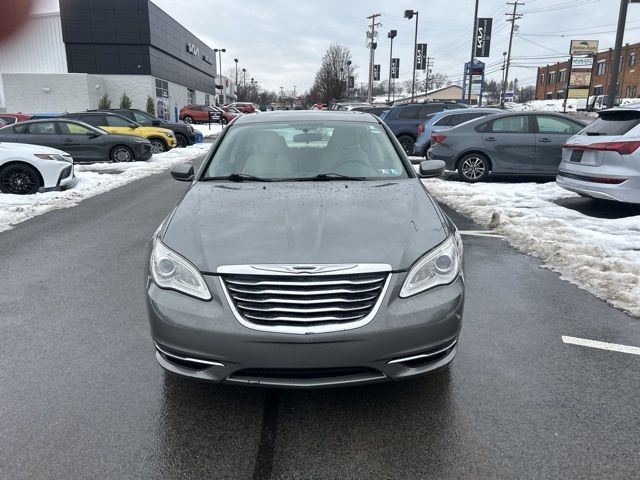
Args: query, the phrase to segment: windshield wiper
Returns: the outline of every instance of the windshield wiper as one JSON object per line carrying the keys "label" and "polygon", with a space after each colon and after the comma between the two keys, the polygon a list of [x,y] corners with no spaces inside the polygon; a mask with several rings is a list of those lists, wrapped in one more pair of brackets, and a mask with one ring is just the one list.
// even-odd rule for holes
{"label": "windshield wiper", "polygon": [[345,180],[362,181],[367,180],[367,177],[361,176],[351,176],[330,172],[316,175],[312,177],[304,177],[292,179],[287,180],[302,181],[320,181],[341,180]]}
{"label": "windshield wiper", "polygon": [[227,180],[233,182],[251,181],[264,182],[271,182],[275,180],[271,178],[266,178],[245,174],[234,173],[227,176],[223,176],[209,177],[204,178],[203,181],[218,180]]}

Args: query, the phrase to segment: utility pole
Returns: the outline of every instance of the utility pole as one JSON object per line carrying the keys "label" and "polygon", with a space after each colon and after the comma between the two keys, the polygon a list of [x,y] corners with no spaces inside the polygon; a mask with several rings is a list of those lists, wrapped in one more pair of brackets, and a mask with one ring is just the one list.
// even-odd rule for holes
{"label": "utility pole", "polygon": [[379,13],[375,13],[370,16],[366,18],[371,20],[370,31],[367,32],[369,40],[370,56],[369,68],[368,89],[367,102],[372,104],[373,84],[374,58],[375,53],[374,53],[377,46],[376,39],[376,34],[375,30],[377,26],[382,26],[382,24],[375,22],[376,18],[382,15]]}
{"label": "utility pole", "polygon": [[389,103],[391,98],[391,91],[392,73],[393,67],[392,69],[393,61],[392,57],[393,53],[393,40],[397,35],[397,30],[390,30],[388,33],[388,37],[390,40],[390,52],[389,71],[388,92],[387,103]]}
{"label": "utility pole", "polygon": [[613,56],[611,64],[611,70],[609,86],[607,94],[607,108],[613,108],[615,101],[615,97],[618,96],[618,83],[621,52],[627,13],[627,8],[629,3],[637,3],[632,0],[620,0],[620,6],[615,44]]}
{"label": "utility pole", "polygon": [[[505,15],[512,17],[507,20],[507,21],[511,22],[510,36],[508,49],[507,52],[507,56],[503,86],[504,91],[506,96],[506,91],[508,84],[508,80],[513,38],[514,31],[515,25],[515,21],[522,18],[522,14],[517,14],[517,7],[525,4],[516,0],[513,2],[508,2],[507,5],[513,5],[513,13],[506,13]],[[504,108],[504,95],[501,101],[501,108],[505,109]]]}
{"label": "utility pole", "polygon": [[505,93],[505,76],[507,52],[505,51],[503,54],[502,74],[501,85],[501,94],[500,99],[501,105],[503,105]]}
{"label": "utility pole", "polygon": [[426,67],[425,88],[425,101],[426,99],[426,95],[429,90],[429,77],[431,72],[431,68],[433,65],[434,58],[432,57],[426,57]]}
{"label": "utility pole", "polygon": [[475,55],[475,47],[477,32],[477,22],[478,14],[479,0],[475,1],[474,19],[473,23],[472,40],[471,56],[469,64],[469,70],[468,74],[469,80],[467,103],[469,105],[471,105],[471,98],[472,82],[473,74],[472,72],[473,62]]}

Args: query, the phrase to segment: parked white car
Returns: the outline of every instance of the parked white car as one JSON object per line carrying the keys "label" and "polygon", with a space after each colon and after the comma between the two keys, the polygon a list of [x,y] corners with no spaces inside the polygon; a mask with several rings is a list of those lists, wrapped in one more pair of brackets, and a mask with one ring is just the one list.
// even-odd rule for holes
{"label": "parked white car", "polygon": [[640,103],[601,111],[598,118],[574,136],[569,138],[563,148],[557,183],[561,187],[588,197],[640,204]]}
{"label": "parked white car", "polygon": [[0,191],[4,193],[24,195],[66,187],[75,182],[74,166],[72,157],[65,152],[52,148],[29,144],[1,142],[0,147]]}

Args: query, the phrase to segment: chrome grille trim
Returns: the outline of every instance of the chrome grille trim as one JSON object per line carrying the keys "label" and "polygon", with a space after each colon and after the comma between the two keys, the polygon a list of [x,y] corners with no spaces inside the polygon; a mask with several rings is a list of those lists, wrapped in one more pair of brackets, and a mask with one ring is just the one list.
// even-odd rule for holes
{"label": "chrome grille trim", "polygon": [[345,265],[296,265],[222,266],[217,269],[222,290],[236,320],[243,325],[254,330],[295,334],[324,333],[354,329],[366,325],[375,317],[383,301],[391,279],[391,266],[384,264],[349,264]]}

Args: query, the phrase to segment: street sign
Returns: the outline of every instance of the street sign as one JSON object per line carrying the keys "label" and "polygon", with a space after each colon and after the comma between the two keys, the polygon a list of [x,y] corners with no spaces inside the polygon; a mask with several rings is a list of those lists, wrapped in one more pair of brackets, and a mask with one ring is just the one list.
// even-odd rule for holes
{"label": "street sign", "polygon": [[593,65],[593,57],[573,57],[572,59],[572,63],[571,68],[574,69],[591,69]]}
{"label": "street sign", "polygon": [[597,54],[598,50],[599,40],[571,40],[570,45],[570,55],[593,55]]}
{"label": "street sign", "polygon": [[374,75],[373,80],[375,81],[379,81],[380,79],[380,66],[379,64],[375,64],[374,67]]}
{"label": "street sign", "polygon": [[415,65],[416,70],[426,70],[427,62],[427,43],[417,44],[416,54]]}
{"label": "street sign", "polygon": [[399,78],[400,60],[399,58],[393,58],[392,60],[392,64],[391,68],[392,78],[395,79]]}
{"label": "street sign", "polygon": [[492,18],[478,18],[475,43],[474,54],[475,57],[490,57],[490,45],[492,25]]}

